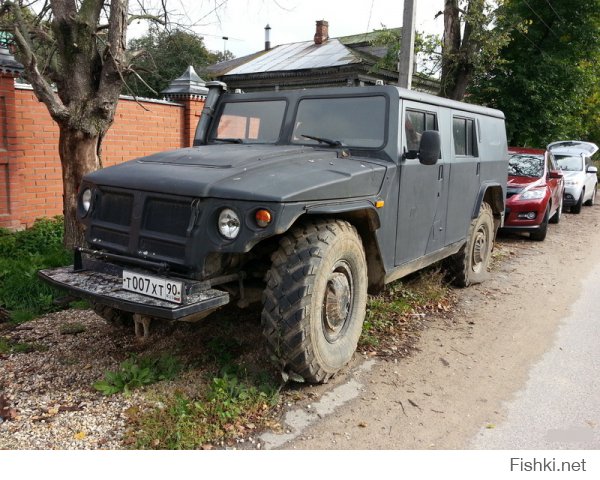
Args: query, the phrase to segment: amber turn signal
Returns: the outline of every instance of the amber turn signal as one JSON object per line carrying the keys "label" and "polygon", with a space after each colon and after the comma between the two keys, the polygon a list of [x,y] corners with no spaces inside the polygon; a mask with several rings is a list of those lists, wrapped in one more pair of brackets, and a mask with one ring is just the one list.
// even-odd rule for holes
{"label": "amber turn signal", "polygon": [[256,212],[255,217],[256,222],[259,227],[266,227],[270,224],[272,220],[272,216],[270,212],[269,211],[264,209],[261,209]]}

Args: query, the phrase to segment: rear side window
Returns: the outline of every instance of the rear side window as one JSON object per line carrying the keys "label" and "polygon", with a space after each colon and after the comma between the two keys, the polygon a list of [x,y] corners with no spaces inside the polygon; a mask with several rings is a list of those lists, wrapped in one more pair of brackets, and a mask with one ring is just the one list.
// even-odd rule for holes
{"label": "rear side window", "polygon": [[475,123],[474,119],[459,117],[453,117],[453,127],[454,149],[455,155],[462,156],[470,156],[477,157],[478,155],[476,136]]}
{"label": "rear side window", "polygon": [[407,150],[412,151],[418,151],[422,133],[426,130],[438,130],[437,121],[437,117],[435,113],[409,109],[407,109],[405,116],[405,133]]}

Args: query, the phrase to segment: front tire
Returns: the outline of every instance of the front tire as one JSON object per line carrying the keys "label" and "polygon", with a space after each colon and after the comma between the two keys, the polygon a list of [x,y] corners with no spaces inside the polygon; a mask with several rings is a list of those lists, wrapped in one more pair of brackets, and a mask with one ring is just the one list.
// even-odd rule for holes
{"label": "front tire", "polygon": [[558,224],[560,221],[562,215],[563,205],[563,198],[562,194],[559,201],[559,205],[553,216],[549,219],[550,223],[554,224]]}
{"label": "front tire", "polygon": [[537,230],[530,232],[530,239],[536,241],[542,241],[546,239],[547,234],[549,218],[549,212],[550,208],[548,206],[545,212],[543,220]]}
{"label": "front tire", "polygon": [[495,232],[492,209],[488,203],[482,203],[478,217],[471,222],[466,243],[459,252],[448,258],[446,264],[449,280],[455,285],[461,287],[466,287],[473,284],[480,283],[487,278],[487,270],[490,262]]}
{"label": "front tire", "polygon": [[595,204],[595,200],[597,188],[597,184],[595,184],[593,189],[592,196],[585,204],[587,206],[592,206]]}
{"label": "front tire", "polygon": [[339,220],[313,219],[294,227],[280,242],[280,247],[272,256],[272,266],[267,275],[267,284],[263,297],[262,324],[269,348],[282,364],[283,371],[301,376],[306,381],[314,383],[324,383],[349,362],[356,349],[365,316],[368,284],[366,260],[361,239],[354,227],[346,221]]}
{"label": "front tire", "polygon": [[580,214],[583,203],[583,199],[585,194],[585,190],[582,190],[581,194],[578,200],[577,204],[572,206],[570,211],[574,214]]}

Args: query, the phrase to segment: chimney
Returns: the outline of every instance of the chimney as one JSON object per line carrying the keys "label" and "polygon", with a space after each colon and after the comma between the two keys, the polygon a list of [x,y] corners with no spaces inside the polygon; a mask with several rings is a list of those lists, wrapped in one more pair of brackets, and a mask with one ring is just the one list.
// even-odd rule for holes
{"label": "chimney", "polygon": [[270,27],[268,23],[265,27],[265,50],[269,50],[271,49],[270,34],[271,27]]}
{"label": "chimney", "polygon": [[316,23],[316,32],[314,38],[314,43],[318,45],[325,43],[329,39],[328,30],[328,22],[324,20],[317,20]]}

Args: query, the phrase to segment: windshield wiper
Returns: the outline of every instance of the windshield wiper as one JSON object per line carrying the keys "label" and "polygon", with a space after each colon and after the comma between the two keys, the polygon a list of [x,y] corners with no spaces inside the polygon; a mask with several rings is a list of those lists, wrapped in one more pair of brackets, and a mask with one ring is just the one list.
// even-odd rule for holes
{"label": "windshield wiper", "polygon": [[344,146],[343,143],[337,140],[333,140],[325,138],[315,136],[311,135],[301,135],[302,137],[317,141],[317,142],[326,144],[330,146],[335,147]]}
{"label": "windshield wiper", "polygon": [[227,143],[232,143],[241,144],[245,142],[240,138],[214,138],[213,141],[219,141]]}

